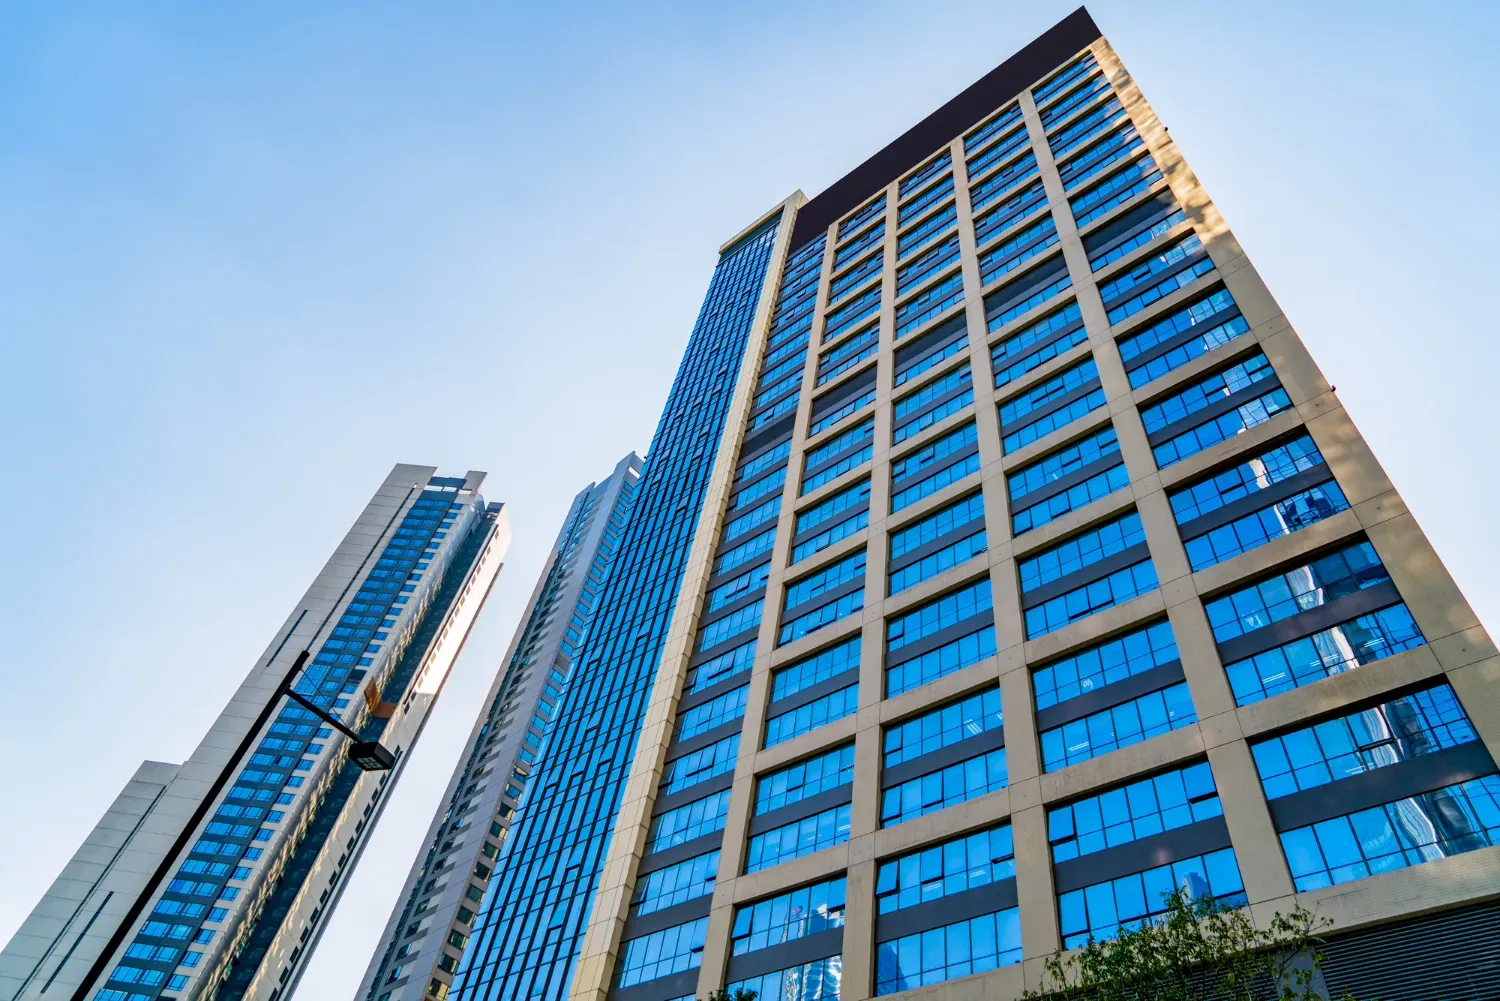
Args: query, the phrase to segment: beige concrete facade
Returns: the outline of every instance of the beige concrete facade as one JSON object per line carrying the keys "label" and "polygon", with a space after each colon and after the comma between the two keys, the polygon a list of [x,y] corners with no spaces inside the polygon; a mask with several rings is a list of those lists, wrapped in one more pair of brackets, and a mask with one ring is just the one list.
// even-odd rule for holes
{"label": "beige concrete facade", "polygon": [[[962,133],[950,142],[964,299],[901,339],[902,347],[957,314],[965,318],[968,346],[900,388],[894,387],[898,180],[887,186],[884,269],[864,284],[883,287],[876,355],[818,387],[820,344],[838,238],[837,221],[829,229],[778,526],[696,994],[725,986],[735,908],[822,879],[847,876],[841,998],[858,1001],[875,993],[875,876],[879,861],[1005,821],[1012,824],[1024,962],[908,993],[945,998],[1009,998],[1038,985],[1042,962],[1061,947],[1047,810],[1160,770],[1208,760],[1253,914],[1261,920],[1297,902],[1333,919],[1340,931],[1500,897],[1500,848],[1490,848],[1297,895],[1249,747],[1254,740],[1438,678],[1451,684],[1491,755],[1500,753],[1500,656],[1279,307],[1108,42],[1101,38],[1089,48],[1145,143],[1142,149],[1161,168],[1162,180],[1079,230],[1029,88],[1016,98],[1031,140],[1006,160],[1034,152],[1046,201],[1007,228],[1015,232],[1050,215],[1073,288],[990,331],[984,296],[1056,258],[1048,249],[985,288],[981,282]],[[1370,540],[1427,641],[1419,647],[1248,705],[1237,707],[1203,606],[1206,599],[1345,540]],[[666,752],[705,600],[706,586],[765,341],[780,267],[772,266],[744,366],[655,689],[572,996],[600,1001],[610,992]],[[1197,722],[1056,771],[1042,771],[1032,685],[1035,667],[1165,616],[1173,628]],[[1192,571],[1168,499],[1169,492],[1300,427],[1313,437],[1350,508],[1198,572]],[[889,724],[998,683],[1003,707],[1008,788],[889,827],[879,827],[882,733]],[[1134,509],[1140,513],[1159,588],[1036,638],[1025,639],[1017,563],[1076,533]],[[757,776],[852,741],[856,751],[848,841],[748,875],[744,873]],[[1258,348],[1268,357],[1293,408],[1164,469],[1157,468],[1140,410]],[[892,698],[885,698],[885,623],[957,587],[988,578],[992,590],[997,655]],[[1006,477],[1041,456],[1109,424],[1117,433],[1130,484],[1019,537],[1012,535]],[[769,748],[762,747],[773,671],[857,634],[862,648],[858,712]],[[1121,334],[1148,326],[1219,283],[1231,292],[1250,331],[1138,388],[1132,388],[1116,344]],[[974,491],[983,487],[989,550],[893,597],[885,597],[889,534]],[[1090,356],[1095,360],[1108,405],[1008,454],[1002,450],[997,406]],[[867,554],[864,609],[824,629],[778,648],[778,617],[787,585],[864,548]],[[1214,271],[1112,326],[1098,286],[1191,233],[1201,238]],[[890,464],[971,421],[977,424],[980,471],[892,514]],[[994,390],[992,346],[1057,309],[1072,295],[1082,312],[1087,340]],[[796,515],[868,476],[870,481],[869,527],[789,567]],[[1187,218],[1114,263],[1093,272],[1082,240],[1163,191],[1170,191]],[[892,446],[894,402],[964,366],[971,367],[975,403]],[[804,454],[871,415],[876,423],[872,459],[831,482],[797,497]],[[879,372],[873,405],[816,437],[808,437],[813,401],[873,369]],[[785,261],[785,231],[772,261]]]}

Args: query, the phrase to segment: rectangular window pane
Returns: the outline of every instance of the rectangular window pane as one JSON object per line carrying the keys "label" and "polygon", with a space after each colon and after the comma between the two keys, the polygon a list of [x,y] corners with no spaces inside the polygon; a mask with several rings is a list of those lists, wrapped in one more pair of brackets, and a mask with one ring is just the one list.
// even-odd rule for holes
{"label": "rectangular window pane", "polygon": [[1149,694],[1039,733],[1045,772],[1057,770],[1148,739],[1195,722],[1196,718],[1187,685],[1180,683]]}
{"label": "rectangular window pane", "polygon": [[1015,877],[1015,862],[1011,826],[1002,824],[991,829],[963,836],[909,853],[879,864],[877,871],[876,900],[878,913],[883,914]]}
{"label": "rectangular window pane", "polygon": [[1179,656],[1169,621],[1161,621],[1099,643],[1037,669],[1032,678],[1036,708],[1040,710],[1092,692],[1113,683],[1177,660]]}
{"label": "rectangular window pane", "polygon": [[750,873],[848,841],[850,829],[850,805],[843,804],[813,816],[799,820],[752,837],[748,846],[746,872]]}
{"label": "rectangular window pane", "polygon": [[1305,892],[1500,844],[1500,775],[1490,775],[1281,833],[1280,838],[1298,892]]}
{"label": "rectangular window pane", "polygon": [[1479,739],[1450,685],[1444,685],[1400,697],[1360,711],[1252,744],[1251,748],[1267,798],[1275,799]]}
{"label": "rectangular window pane", "polygon": [[1208,762],[1200,762],[1119,787],[1048,811],[1049,839],[1055,864],[1223,815]]}
{"label": "rectangular window pane", "polygon": [[854,757],[854,745],[849,744],[764,775],[757,781],[754,815],[763,814],[852,782]]}
{"label": "rectangular window pane", "polygon": [[845,922],[846,882],[844,876],[806,886],[736,909],[731,932],[731,955],[742,955],[822,932],[843,927]]}

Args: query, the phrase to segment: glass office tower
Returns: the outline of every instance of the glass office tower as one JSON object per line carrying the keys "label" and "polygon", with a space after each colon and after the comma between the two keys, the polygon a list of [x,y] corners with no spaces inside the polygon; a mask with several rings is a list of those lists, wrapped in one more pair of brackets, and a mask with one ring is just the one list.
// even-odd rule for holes
{"label": "glass office tower", "polygon": [[591,483],[576,496],[469,738],[469,751],[456,768],[429,831],[426,850],[415,862],[364,977],[363,997],[370,1001],[411,1001],[446,997],[517,805],[544,750],[577,653],[587,635],[634,505],[642,463],[630,452],[601,483]]}
{"label": "glass office tower", "polygon": [[770,1000],[859,999],[911,990],[1006,999],[1037,985],[1043,958],[1150,918],[1173,887],[1270,912],[1299,901],[1337,923],[1325,979],[1364,996],[1490,997],[1499,992],[1500,785],[1496,650],[1301,342],[1109,43],[1080,9],[811,200],[794,194],[724,247],[659,427],[617,566],[476,923],[453,994],[464,1001],[673,1001],[742,985]]}
{"label": "glass office tower", "polygon": [[[501,565],[510,537],[506,513],[480,496],[483,472],[444,478],[432,466],[396,465],[190,758],[182,764],[144,763],[0,956],[0,996],[10,1001],[166,1001],[288,998],[423,726]],[[296,692],[369,743],[376,741],[395,757],[388,770],[366,770],[349,757],[356,744],[322,718],[279,694],[289,677]],[[292,672],[304,650],[309,654],[301,671]]]}

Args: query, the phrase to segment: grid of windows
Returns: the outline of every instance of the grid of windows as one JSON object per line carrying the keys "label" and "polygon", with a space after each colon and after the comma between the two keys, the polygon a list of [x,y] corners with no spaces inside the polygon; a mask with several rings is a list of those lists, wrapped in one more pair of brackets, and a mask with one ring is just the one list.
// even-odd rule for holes
{"label": "grid of windows", "polygon": [[622,954],[620,963],[619,986],[626,987],[663,977],[700,966],[706,935],[708,918],[701,919],[621,942]]}
{"label": "grid of windows", "polygon": [[1022,954],[1019,909],[1009,909],[968,919],[877,944],[876,994],[880,996],[975,974],[1020,962]]}
{"label": "grid of windows", "polygon": [[663,813],[653,819],[648,836],[648,851],[657,851],[687,842],[722,829],[724,825],[729,803],[730,790],[723,790],[707,797]]}
{"label": "grid of windows", "polygon": [[1267,799],[1279,798],[1479,739],[1450,686],[1444,684],[1250,745]]}
{"label": "grid of windows", "polygon": [[677,792],[719,775],[733,771],[738,752],[740,734],[733,734],[708,746],[688,753],[668,763],[663,774],[663,792],[668,794]]}
{"label": "grid of windows", "polygon": [[844,804],[751,837],[748,848],[746,872],[750,873],[848,841],[850,830],[850,805]]}
{"label": "grid of windows", "polygon": [[1080,571],[1091,565],[1145,542],[1145,533],[1139,513],[1132,511],[1111,521],[1073,536],[1035,555],[1018,561],[1018,570],[1022,591],[1030,591]]}
{"label": "grid of windows", "polygon": [[970,366],[964,364],[896,402],[893,409],[894,428],[892,438],[894,444],[898,444],[938,422],[967,408],[974,401]]}
{"label": "grid of windows", "polygon": [[976,493],[945,506],[915,522],[890,534],[890,558],[896,560],[956,530],[983,519],[984,515],[983,494]]}
{"label": "grid of windows", "polygon": [[742,685],[703,704],[680,713],[677,740],[687,740],[743,716],[749,685]]}
{"label": "grid of windows", "polygon": [[1169,897],[1179,890],[1192,900],[1213,898],[1230,905],[1243,905],[1246,898],[1233,849],[1226,849],[1181,860],[1064,893],[1059,895],[1059,919],[1064,948],[1079,948],[1094,940],[1110,939],[1121,931],[1139,928],[1144,922],[1167,912]]}
{"label": "grid of windows", "polygon": [[854,745],[848,744],[762,776],[757,783],[753,811],[757,816],[852,782],[854,762]]}
{"label": "grid of windows", "polygon": [[1000,747],[887,788],[882,793],[881,825],[890,826],[1005,788],[1008,781],[1005,750]]}
{"label": "grid of windows", "polygon": [[759,1001],[839,1001],[841,979],[841,956],[833,956],[781,970],[729,983],[725,989],[731,994],[738,990],[754,991]]}
{"label": "grid of windows", "polygon": [[1197,721],[1186,683],[1180,683],[1041,732],[1040,737],[1044,771],[1057,770],[1182,727]]}
{"label": "grid of windows", "polygon": [[996,389],[1003,386],[1087,340],[1087,332],[1083,325],[1081,311],[1075,301],[993,345],[991,357],[994,369]]}
{"label": "grid of windows", "polygon": [[1008,823],[929,846],[880,864],[877,870],[876,913],[885,914],[1015,877],[1015,862],[1012,832]]}
{"label": "grid of windows", "polygon": [[999,688],[996,686],[955,701],[898,724],[886,728],[883,749],[883,764],[889,768],[931,753],[984,732],[1000,728],[1003,724]]}
{"label": "grid of windows", "polygon": [[1170,771],[1047,811],[1053,862],[1062,862],[1223,815],[1208,763],[1203,762]]}
{"label": "grid of windows", "polygon": [[1028,390],[1003,402],[1000,407],[1003,451],[1010,454],[1104,405],[1106,401],[1102,388],[1098,388],[1098,370],[1093,358],[1088,358]]}
{"label": "grid of windows", "polygon": [[844,927],[846,880],[840,877],[805,886],[789,892],[736,909],[731,934],[731,954],[736,956],[778,945],[821,932]]}
{"label": "grid of windows", "polygon": [[765,747],[771,747],[856,712],[858,708],[858,684],[855,683],[791,710],[769,717],[767,721]]}
{"label": "grid of windows", "polygon": [[1268,576],[1223,596],[1205,602],[1205,609],[1216,640],[1221,643],[1316,607],[1330,604],[1340,597],[1387,582],[1391,579],[1370,543],[1364,540],[1310,560],[1306,564]]}
{"label": "grid of windows", "polygon": [[1489,775],[1281,833],[1281,841],[1298,892],[1304,892],[1500,844],[1500,775]]}
{"label": "grid of windows", "polygon": [[1040,710],[1090,693],[1108,685],[1176,661],[1178,654],[1170,623],[1161,621],[1101,642],[1037,669],[1032,678],[1036,708]]}
{"label": "grid of windows", "polygon": [[717,849],[665,868],[656,870],[638,879],[632,901],[637,915],[642,915],[712,894],[719,865],[720,853]]}
{"label": "grid of windows", "polygon": [[1249,331],[1249,326],[1227,290],[1221,289],[1206,297],[1120,339],[1118,345],[1132,388],[1139,388]]}
{"label": "grid of windows", "polygon": [[855,637],[773,672],[771,684],[771,702],[778,701],[830,678],[858,668],[860,661],[860,637]]}
{"label": "grid of windows", "polygon": [[[1198,413],[1208,410],[1205,420],[1159,444],[1153,443],[1153,451],[1159,466],[1165,467],[1258,425],[1292,406],[1289,397],[1277,384],[1275,373],[1266,357],[1258,352],[1249,358],[1215,373],[1151,406],[1142,408],[1141,417],[1148,434],[1156,437],[1159,432],[1185,425]],[[1257,385],[1267,386],[1259,394],[1228,412],[1220,413],[1211,408],[1216,404],[1239,396]]]}

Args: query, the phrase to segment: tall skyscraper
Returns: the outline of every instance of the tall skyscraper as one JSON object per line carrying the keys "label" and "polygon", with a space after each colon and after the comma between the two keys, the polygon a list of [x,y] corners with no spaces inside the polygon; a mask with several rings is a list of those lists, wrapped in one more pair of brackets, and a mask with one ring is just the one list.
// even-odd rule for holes
{"label": "tall skyscraper", "polygon": [[368,1001],[413,1001],[446,997],[517,805],[547,741],[547,735],[572,670],[572,661],[586,636],[631,513],[641,471],[641,460],[630,452],[602,483],[590,484],[575,497],[471,735],[466,756],[456,768],[429,831],[425,851],[414,864],[364,977],[362,995]]}
{"label": "tall skyscraper", "polygon": [[[433,467],[401,464],[393,469],[190,758],[182,764],[144,763],[0,956],[0,997],[10,1001],[166,1001],[288,998],[408,755],[502,564],[510,534],[506,514],[479,496],[484,473],[442,478]],[[284,681],[294,677],[293,691],[359,737],[356,743],[331,723],[281,694]]]}
{"label": "tall skyscraper", "polygon": [[1299,901],[1337,922],[1326,979],[1371,996],[1493,997],[1500,989],[1493,945],[1500,933],[1500,788],[1496,650],[1280,309],[1108,42],[1080,9],[811,200],[795,194],[725,245],[649,453],[636,510],[583,652],[478,917],[452,994],[463,1001],[674,1001],[725,985],[755,987],[765,999],[867,998],[925,985],[929,996],[1010,998],[1037,982],[1043,957],[1147,918],[1175,885],[1268,912]]}

